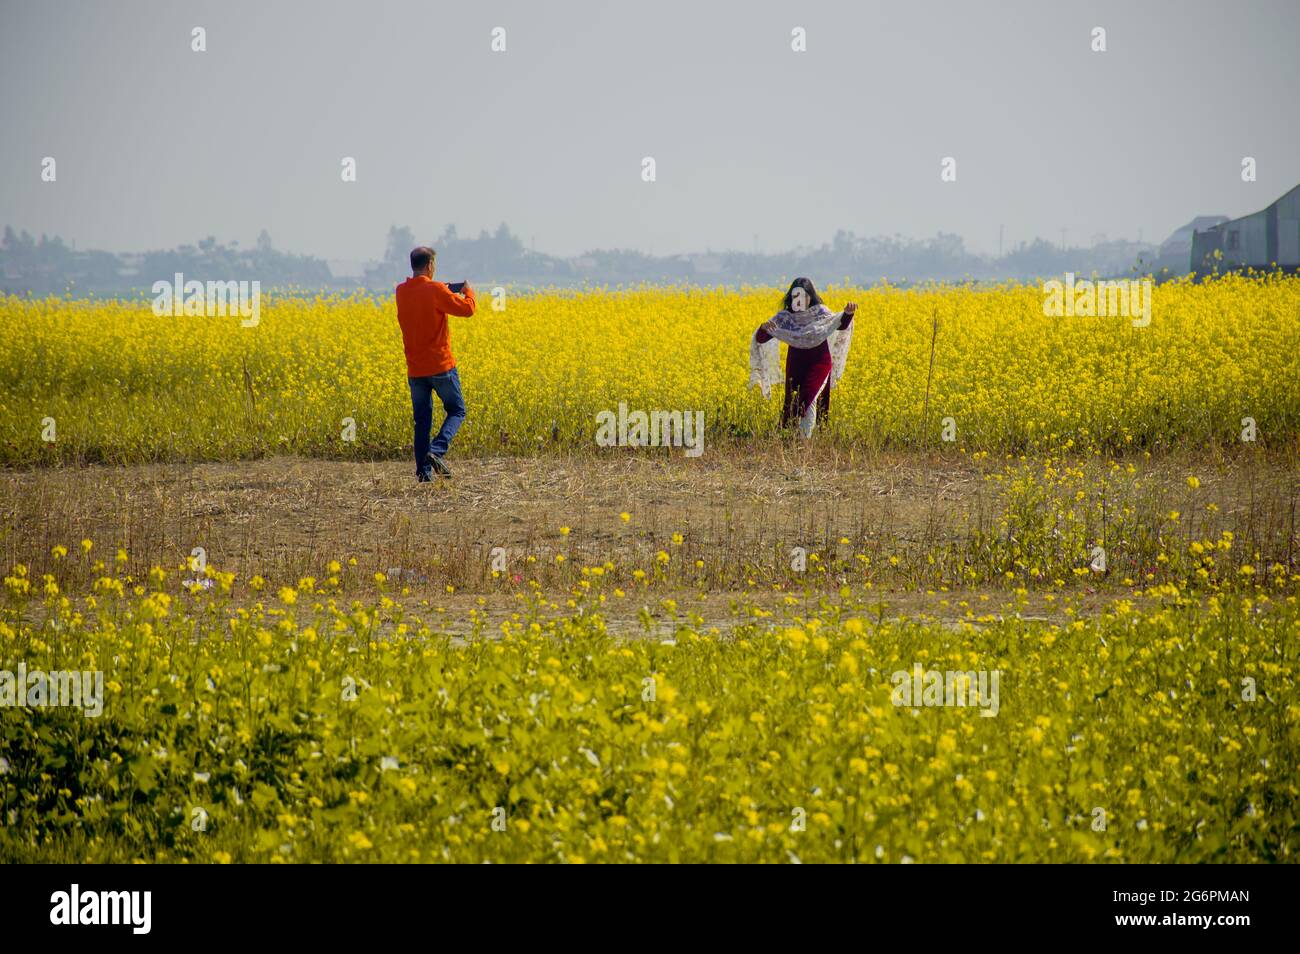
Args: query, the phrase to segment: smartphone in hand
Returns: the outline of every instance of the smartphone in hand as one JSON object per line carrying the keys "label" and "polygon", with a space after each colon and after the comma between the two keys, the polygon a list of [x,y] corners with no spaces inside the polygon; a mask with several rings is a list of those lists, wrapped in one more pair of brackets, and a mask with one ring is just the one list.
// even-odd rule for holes
{"label": "smartphone in hand", "polygon": [[460,282],[450,283],[447,284],[448,289],[453,293],[458,294],[462,294],[467,283],[465,280]]}

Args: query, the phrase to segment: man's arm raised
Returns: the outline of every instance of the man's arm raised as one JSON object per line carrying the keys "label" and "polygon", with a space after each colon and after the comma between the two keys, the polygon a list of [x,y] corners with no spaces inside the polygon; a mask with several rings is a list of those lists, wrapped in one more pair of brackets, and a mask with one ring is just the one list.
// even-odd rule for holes
{"label": "man's arm raised", "polygon": [[434,291],[435,303],[438,309],[449,315],[464,317],[472,316],[475,312],[476,306],[476,299],[472,288],[467,281],[461,294],[456,294],[441,283],[434,283]]}

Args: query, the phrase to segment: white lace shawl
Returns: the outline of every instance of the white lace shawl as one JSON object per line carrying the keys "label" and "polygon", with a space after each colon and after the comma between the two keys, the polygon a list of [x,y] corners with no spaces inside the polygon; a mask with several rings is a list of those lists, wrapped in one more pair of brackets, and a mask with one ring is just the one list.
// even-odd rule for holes
{"label": "white lace shawl", "polygon": [[827,386],[836,385],[844,372],[852,335],[852,324],[845,330],[838,330],[844,314],[831,312],[824,304],[801,312],[781,311],[761,327],[773,336],[766,342],[759,344],[756,333],[750,343],[750,386],[759,386],[765,399],[770,396],[771,388],[783,380],[779,357],[779,342],[783,341],[793,348],[810,348],[818,346],[824,341],[828,342],[833,367]]}

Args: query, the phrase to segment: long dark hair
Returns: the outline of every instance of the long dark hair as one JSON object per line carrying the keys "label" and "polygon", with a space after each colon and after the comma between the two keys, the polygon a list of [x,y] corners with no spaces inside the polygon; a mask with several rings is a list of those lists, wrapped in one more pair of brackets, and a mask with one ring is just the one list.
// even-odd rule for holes
{"label": "long dark hair", "polygon": [[807,293],[809,309],[824,304],[810,279],[803,277],[798,277],[792,282],[783,299],[783,308],[787,311],[792,310],[792,295],[795,288],[801,288]]}

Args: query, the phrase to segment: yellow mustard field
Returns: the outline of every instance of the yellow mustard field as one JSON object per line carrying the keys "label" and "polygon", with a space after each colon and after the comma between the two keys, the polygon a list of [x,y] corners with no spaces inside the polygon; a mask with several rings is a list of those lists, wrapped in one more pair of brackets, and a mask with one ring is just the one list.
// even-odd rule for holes
{"label": "yellow mustard field", "polygon": [[[828,304],[837,310],[852,299],[860,305],[847,369],[818,439],[868,447],[958,446],[970,449],[1101,450],[1256,441],[1273,446],[1291,444],[1300,432],[1300,278],[1232,276],[1200,284],[1176,282],[1153,287],[1150,324],[1138,328],[1128,317],[1051,316],[1040,286],[823,289]],[[287,452],[333,457],[402,455],[410,442],[410,408],[399,332],[391,300],[267,295],[253,328],[232,317],[154,315],[150,302],[0,298],[0,462],[217,460]],[[748,338],[780,305],[781,289],[705,290],[641,289],[494,295],[480,287],[478,315],[452,320],[452,343],[470,412],[455,446],[456,453],[533,453],[553,447],[594,447],[598,413],[628,409],[703,411],[707,446],[775,434],[780,397],[748,388]]]}
{"label": "yellow mustard field", "polygon": [[620,640],[605,629],[602,586],[576,593],[567,616],[554,616],[534,589],[495,633],[480,623],[460,643],[390,597],[348,603],[337,595],[339,565],[243,606],[231,604],[235,575],[217,572],[179,592],[161,567],[134,581],[100,562],[92,596],[68,598],[52,573],[38,580],[18,566],[3,580],[0,659],[10,669],[102,672],[100,691],[78,706],[7,708],[0,722],[0,860],[7,862],[601,861],[1292,862],[1297,846],[1297,606],[1281,579],[1263,579],[1239,592],[1182,593],[1174,586],[1156,587],[1097,616],[1054,623],[991,615],[944,627],[931,618],[889,619],[851,595],[777,613],[739,606],[725,631],[675,607],[667,632]]}
{"label": "yellow mustard field", "polygon": [[[594,459],[479,461],[479,484],[448,500],[320,478],[317,472],[385,469],[289,462],[308,484],[286,516],[266,517],[273,461],[234,466],[234,498],[203,487],[181,518],[165,519],[166,486],[133,469],[137,500],[109,485],[114,467],[8,470],[0,615],[0,862],[673,861],[822,862],[1292,862],[1297,851],[1297,557],[1293,454],[1300,431],[1300,278],[1232,278],[1154,287],[1150,319],[1050,315],[1038,286],[822,289],[830,307],[859,302],[848,368],[813,441],[860,449],[965,449],[968,498],[943,485],[908,510],[884,479],[869,515],[857,500],[824,522],[779,488],[737,487],[723,514],[675,509],[665,524],[636,505],[673,490],[648,460],[638,502],[627,472],[596,471]],[[156,315],[148,302],[0,299],[0,465],[210,460],[295,454],[340,458],[405,457],[411,414],[395,308],[388,300],[273,295],[250,328],[237,317]],[[596,290],[497,296],[480,288],[480,314],[451,323],[470,413],[456,455],[597,454],[598,414],[628,410],[702,412],[709,449],[776,442],[779,397],[748,388],[748,339],[779,306],[780,290]],[[553,508],[501,515],[482,502],[532,462],[577,484],[603,472],[620,499],[568,500],[538,480]],[[368,549],[366,532],[392,538],[435,505],[436,532],[417,524],[413,543]],[[1216,455],[1159,452],[1245,445],[1271,451]],[[944,468],[917,452],[911,477]],[[732,532],[767,521],[771,536]],[[790,482],[822,493],[807,471]]]}

